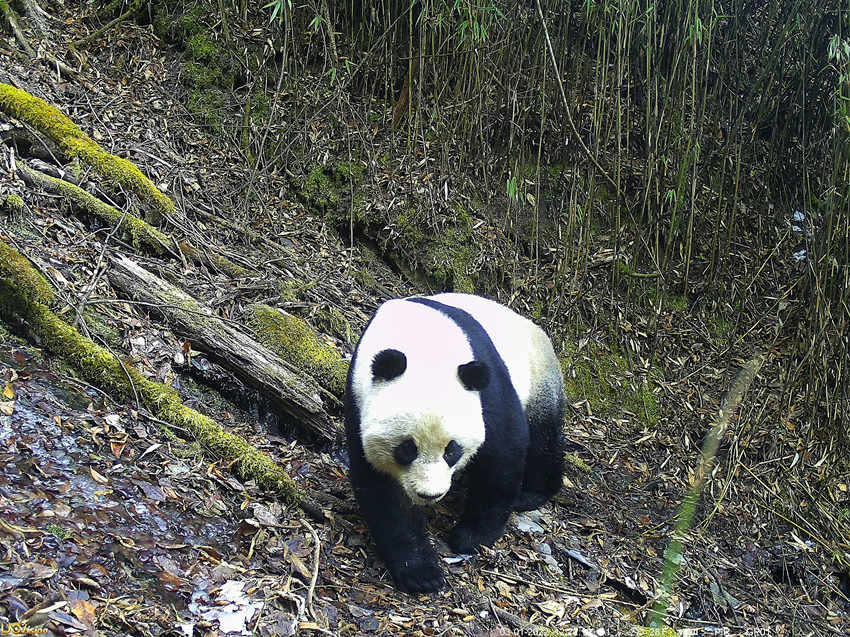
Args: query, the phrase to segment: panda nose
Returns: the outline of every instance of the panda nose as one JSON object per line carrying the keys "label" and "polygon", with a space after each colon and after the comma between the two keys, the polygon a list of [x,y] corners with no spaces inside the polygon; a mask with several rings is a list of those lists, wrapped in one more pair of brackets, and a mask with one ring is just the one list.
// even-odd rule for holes
{"label": "panda nose", "polygon": [[417,492],[417,496],[424,500],[431,501],[435,501],[442,497],[443,494],[429,494]]}

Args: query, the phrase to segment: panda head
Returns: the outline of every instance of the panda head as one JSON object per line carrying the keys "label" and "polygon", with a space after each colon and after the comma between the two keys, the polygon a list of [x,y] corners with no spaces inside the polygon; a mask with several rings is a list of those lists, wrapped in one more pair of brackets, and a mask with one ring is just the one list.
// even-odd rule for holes
{"label": "panda head", "polygon": [[478,361],[452,362],[444,357],[409,357],[397,349],[382,349],[375,354],[368,370],[368,386],[361,412],[361,430],[364,453],[371,466],[395,478],[411,500],[418,505],[438,502],[450,489],[453,474],[470,460],[484,441],[485,430],[479,393],[490,382],[490,372],[486,365]]}

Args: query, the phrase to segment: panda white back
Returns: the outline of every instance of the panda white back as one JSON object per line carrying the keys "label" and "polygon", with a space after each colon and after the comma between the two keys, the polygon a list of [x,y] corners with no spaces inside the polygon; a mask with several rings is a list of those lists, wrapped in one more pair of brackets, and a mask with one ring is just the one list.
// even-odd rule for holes
{"label": "panda white back", "polygon": [[550,340],[543,330],[531,321],[507,307],[489,299],[474,295],[458,293],[444,293],[428,297],[436,301],[465,310],[480,323],[489,336],[507,368],[511,381],[524,408],[532,397],[547,393],[552,396],[557,396],[562,386],[559,365]]}

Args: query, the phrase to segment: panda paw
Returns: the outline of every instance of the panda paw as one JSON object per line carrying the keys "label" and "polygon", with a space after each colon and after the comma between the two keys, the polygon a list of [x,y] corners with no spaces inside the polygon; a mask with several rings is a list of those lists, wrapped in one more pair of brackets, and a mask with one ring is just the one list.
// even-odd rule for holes
{"label": "panda paw", "polygon": [[513,511],[520,512],[530,511],[538,509],[546,503],[549,498],[546,494],[527,491],[523,491],[518,497],[513,506]]}
{"label": "panda paw", "polygon": [[448,538],[448,544],[456,553],[471,554],[481,545],[491,545],[501,534],[501,529],[494,533],[484,531],[477,525],[460,521],[453,529]]}
{"label": "panda paw", "polygon": [[442,589],[444,585],[444,572],[433,555],[425,557],[419,557],[388,565],[392,578],[399,589],[409,593],[428,593]]}

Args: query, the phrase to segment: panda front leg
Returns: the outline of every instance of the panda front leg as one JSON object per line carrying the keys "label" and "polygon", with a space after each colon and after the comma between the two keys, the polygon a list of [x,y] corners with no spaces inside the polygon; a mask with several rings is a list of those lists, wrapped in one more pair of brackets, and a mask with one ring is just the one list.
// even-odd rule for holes
{"label": "panda front leg", "polygon": [[464,513],[449,535],[448,542],[451,548],[458,553],[473,553],[479,545],[490,546],[503,534],[505,527],[521,488],[523,473],[524,461],[503,453],[481,450],[468,468],[469,482]]}
{"label": "panda front leg", "polygon": [[444,584],[444,575],[436,554],[425,534],[425,516],[422,510],[412,504],[398,483],[389,476],[376,471],[364,460],[353,460],[350,469],[350,477],[361,511],[373,536],[378,551],[398,588],[410,593],[429,592],[441,589]]}

